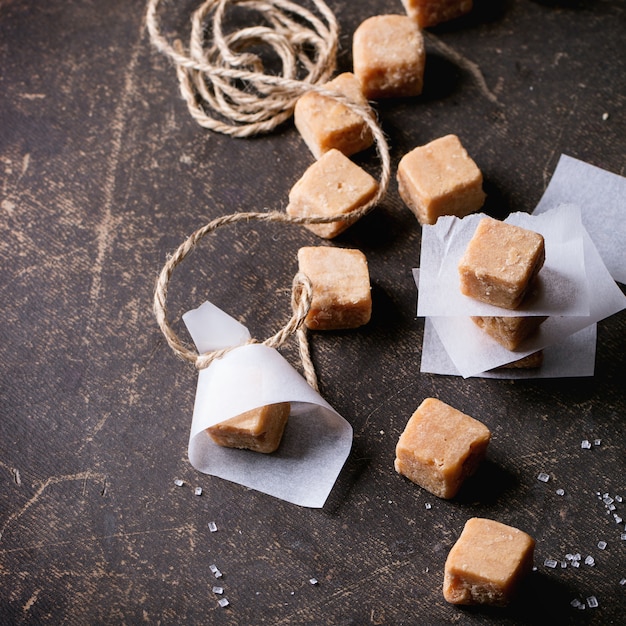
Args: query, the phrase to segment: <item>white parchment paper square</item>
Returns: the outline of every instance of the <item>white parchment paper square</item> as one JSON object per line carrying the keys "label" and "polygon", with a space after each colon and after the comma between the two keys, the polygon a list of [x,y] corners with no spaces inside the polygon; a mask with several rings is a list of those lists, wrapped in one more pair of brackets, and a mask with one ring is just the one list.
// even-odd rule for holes
{"label": "white parchment paper square", "polygon": [[441,217],[434,226],[423,226],[420,268],[418,316],[430,317],[484,315],[490,316],[543,315],[579,316],[589,314],[589,300],[583,250],[583,229],[580,208],[572,205],[565,205],[539,216],[532,216],[526,213],[514,213],[504,221],[542,234],[545,240],[546,260],[539,274],[538,296],[513,311],[483,303],[463,295],[460,290],[458,264],[481,219],[485,218],[485,214],[473,214],[461,219],[450,216]]}
{"label": "white parchment paper square", "polygon": [[[553,378],[588,377],[594,375],[597,334],[597,325],[593,324],[565,338],[562,342],[545,347],[543,363],[539,369],[500,369],[478,373],[476,377],[487,378],[510,379]],[[460,376],[460,373],[449,356],[438,335],[431,318],[426,318],[425,323],[421,367],[422,372],[444,375]]]}
{"label": "white parchment paper square", "polygon": [[562,154],[548,186],[533,213],[537,215],[553,209],[562,204],[575,204],[581,207],[583,224],[589,233],[610,273],[615,280],[626,284],[626,178]]}

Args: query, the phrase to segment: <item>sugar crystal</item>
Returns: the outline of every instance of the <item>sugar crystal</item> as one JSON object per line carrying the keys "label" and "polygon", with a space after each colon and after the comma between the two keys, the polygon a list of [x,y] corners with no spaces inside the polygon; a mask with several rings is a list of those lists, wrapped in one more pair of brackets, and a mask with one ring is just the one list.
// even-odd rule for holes
{"label": "sugar crystal", "polygon": [[432,507],[433,506],[429,503],[425,503],[425,509],[430,510]]}
{"label": "sugar crystal", "polygon": [[581,442],[581,448],[584,449],[590,449],[591,447],[591,443],[586,439]]}
{"label": "sugar crystal", "polygon": [[552,568],[556,568],[558,564],[558,562],[554,559],[548,558],[544,561],[544,565],[547,567]]}
{"label": "sugar crystal", "polygon": [[600,440],[599,438],[594,440],[594,445],[596,446],[600,446],[601,444],[601,438]]}
{"label": "sugar crystal", "polygon": [[202,488],[200,487],[196,487],[194,491],[194,493],[197,497],[198,496],[202,495]]}
{"label": "sugar crystal", "polygon": [[224,590],[223,587],[219,586],[213,586],[212,589],[213,593],[220,595],[223,594]]}
{"label": "sugar crystal", "polygon": [[593,566],[595,565],[595,559],[590,555],[589,555],[585,558],[584,562],[586,565]]}
{"label": "sugar crystal", "polygon": [[562,488],[560,488],[556,490],[556,494],[560,496],[562,496],[566,493],[565,492]]}
{"label": "sugar crystal", "polygon": [[221,572],[215,564],[211,564],[209,567],[212,573],[214,574],[215,578],[219,578],[222,577],[222,573]]}
{"label": "sugar crystal", "polygon": [[223,608],[229,605],[229,602],[227,598],[225,597],[223,597],[218,600],[218,602],[219,606]]}
{"label": "sugar crystal", "polygon": [[318,584],[318,580],[314,577],[309,579],[309,583],[312,585],[316,585]]}
{"label": "sugar crystal", "polygon": [[208,523],[208,527],[211,533],[212,532],[216,532],[217,530],[217,526],[215,522],[213,521],[212,521]]}
{"label": "sugar crystal", "polygon": [[183,486],[184,485],[184,481],[180,479],[176,479],[174,482],[175,485],[179,487]]}
{"label": "sugar crystal", "polygon": [[607,542],[605,541],[599,541],[597,545],[598,548],[602,550],[606,549],[607,545]]}
{"label": "sugar crystal", "polygon": [[599,606],[598,601],[596,597],[595,596],[591,596],[586,599],[587,603],[587,605],[591,608],[595,608]]}
{"label": "sugar crystal", "polygon": [[623,586],[626,585],[626,578],[622,578],[619,583],[619,584]]}
{"label": "sugar crystal", "polygon": [[547,483],[550,479],[550,475],[544,472],[540,472],[537,477],[538,480],[542,482]]}

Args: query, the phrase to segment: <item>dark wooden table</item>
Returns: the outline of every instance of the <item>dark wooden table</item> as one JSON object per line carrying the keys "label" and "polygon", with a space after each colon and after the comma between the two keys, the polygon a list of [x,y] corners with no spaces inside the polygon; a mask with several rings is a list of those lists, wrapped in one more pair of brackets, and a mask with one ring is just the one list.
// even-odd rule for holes
{"label": "dark wooden table", "polygon": [[[188,115],[170,62],[149,44],[143,1],[0,0],[0,624],[539,624],[622,624],[626,618],[626,543],[612,513],[626,517],[626,502],[611,512],[597,494],[626,497],[625,312],[599,323],[595,376],[582,379],[508,381],[420,374],[423,321],[415,317],[416,291],[410,270],[419,263],[420,228],[392,185],[384,203],[333,243],[362,249],[369,261],[374,301],[373,321],[358,331],[314,334],[311,347],[324,398],[354,426],[353,450],[324,509],[305,509],[193,470],[186,457],[196,380],[195,369],[174,356],[156,325],[151,308],[155,279],[167,256],[195,229],[220,214],[285,208],[289,189],[313,159],[290,122],[268,135],[242,141],[201,129]],[[470,16],[429,30],[424,94],[413,99],[380,103],[376,108],[390,144],[394,170],[403,153],[446,133],[457,133],[484,173],[489,213],[501,217],[512,211],[533,211],[562,152],[621,175],[626,165],[626,10],[622,0],[478,1]],[[298,247],[321,242],[298,226],[254,223],[229,227],[203,243],[175,273],[170,294],[171,323],[182,334],[181,314],[208,298],[248,325],[256,338],[268,337],[286,322]],[[458,498],[444,502],[402,479],[393,469],[394,447],[410,414],[426,396],[435,396],[484,421],[494,433],[487,462]],[[447,605],[441,594],[445,556],[471,516],[491,517],[526,530],[537,539],[536,567],[517,603],[505,610],[465,609]],[[351,69],[351,33],[368,15],[403,11],[399,1],[333,2],[342,31],[338,69]],[[551,569],[543,562],[575,553],[595,558],[595,565]],[[167,3],[173,24],[185,31],[194,2]],[[211,587],[220,583],[231,605],[222,609]],[[597,608],[575,609],[570,602],[596,596]],[[297,352],[291,342],[282,353],[298,368]],[[213,563],[224,573],[217,581],[209,569]],[[537,480],[540,471],[550,475],[548,484]],[[583,439],[601,443],[582,450]]]}

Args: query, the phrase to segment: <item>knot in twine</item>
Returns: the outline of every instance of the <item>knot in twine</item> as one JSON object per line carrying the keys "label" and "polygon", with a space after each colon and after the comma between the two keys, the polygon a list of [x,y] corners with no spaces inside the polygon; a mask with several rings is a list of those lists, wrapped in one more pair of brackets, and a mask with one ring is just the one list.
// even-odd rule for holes
{"label": "knot in twine", "polygon": [[[177,355],[201,369],[231,350],[227,349],[199,355],[182,342],[168,324],[166,304],[168,285],[174,270],[202,238],[223,225],[252,220],[302,224],[321,224],[343,221],[353,223],[368,213],[386,195],[391,173],[390,157],[386,139],[370,106],[357,104],[342,94],[319,85],[329,81],[336,67],[338,28],[334,14],[322,0],[310,0],[320,16],[289,0],[205,0],[192,15],[189,47],[185,49],[179,39],[170,44],[161,31],[156,12],[162,0],[148,0],[146,24],[152,44],[172,61],[176,69],[180,90],[192,117],[202,127],[238,138],[269,132],[291,117],[298,98],[311,91],[338,101],[363,119],[373,136],[381,166],[377,193],[369,202],[349,213],[327,216],[292,216],[278,211],[237,213],[215,219],[193,233],[167,261],[158,278],[154,299],[154,313],[167,342]],[[293,316],[283,329],[262,343],[279,348],[292,333],[297,335],[302,362],[307,382],[318,391],[317,379],[310,355],[304,322],[311,305],[311,284],[306,276],[297,274],[292,289]],[[264,24],[247,27],[225,34],[226,8],[253,10],[257,22],[262,18]],[[271,51],[270,65],[280,61],[280,73],[269,74],[259,53],[262,49]]]}

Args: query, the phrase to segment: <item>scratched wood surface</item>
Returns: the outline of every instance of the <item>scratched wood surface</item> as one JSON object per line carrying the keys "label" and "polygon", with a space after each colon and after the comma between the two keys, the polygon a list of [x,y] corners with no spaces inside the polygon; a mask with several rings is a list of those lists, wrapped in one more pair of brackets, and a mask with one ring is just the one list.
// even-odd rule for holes
{"label": "scratched wood surface", "polygon": [[[620,624],[626,611],[626,543],[612,513],[626,517],[625,502],[611,512],[596,494],[626,495],[625,314],[600,323],[595,377],[586,379],[513,382],[419,374],[423,321],[415,318],[416,293],[410,271],[419,261],[420,228],[400,200],[394,182],[383,205],[346,232],[337,243],[362,249],[368,257],[374,296],[373,322],[361,330],[314,335],[311,347],[324,396],[354,427],[354,448],[324,509],[306,510],[195,471],[185,457],[197,375],[169,351],[150,313],[154,281],[167,256],[189,234],[211,218],[236,211],[284,208],[288,191],[312,159],[290,122],[268,136],[241,141],[204,131],[192,121],[178,93],[173,66],[150,46],[144,25],[144,3],[137,0],[0,0],[0,624],[540,624]],[[491,215],[533,210],[562,152],[622,175],[625,167],[626,13],[622,0],[478,1],[471,16],[429,31],[424,95],[376,105],[395,165],[407,150],[449,132],[457,133],[483,171]],[[205,243],[175,273],[170,296],[172,322],[181,333],[180,314],[208,297],[265,338],[282,326],[289,313],[289,288],[299,247],[318,243],[306,229],[290,226],[248,224],[229,228]],[[487,462],[457,499],[442,502],[402,479],[393,470],[394,446],[409,416],[423,398],[432,394],[485,421],[494,434]],[[463,609],[446,604],[441,593],[444,560],[467,518],[487,516],[529,531],[537,539],[536,568],[517,603],[506,610]],[[351,69],[350,36],[359,22],[372,14],[403,11],[399,1],[332,2],[342,30],[339,70]],[[184,31],[193,2],[167,3],[168,28]],[[547,568],[543,561],[578,552],[595,557],[595,566]],[[219,582],[231,604],[221,609],[211,587]],[[598,608],[574,609],[570,602],[596,596]],[[296,352],[290,344],[283,353],[297,367]],[[208,568],[214,562],[224,574],[218,582]],[[590,450],[581,449],[582,439],[602,441]],[[377,169],[375,158],[365,155],[363,165]],[[549,484],[536,480],[539,471],[551,475]]]}

